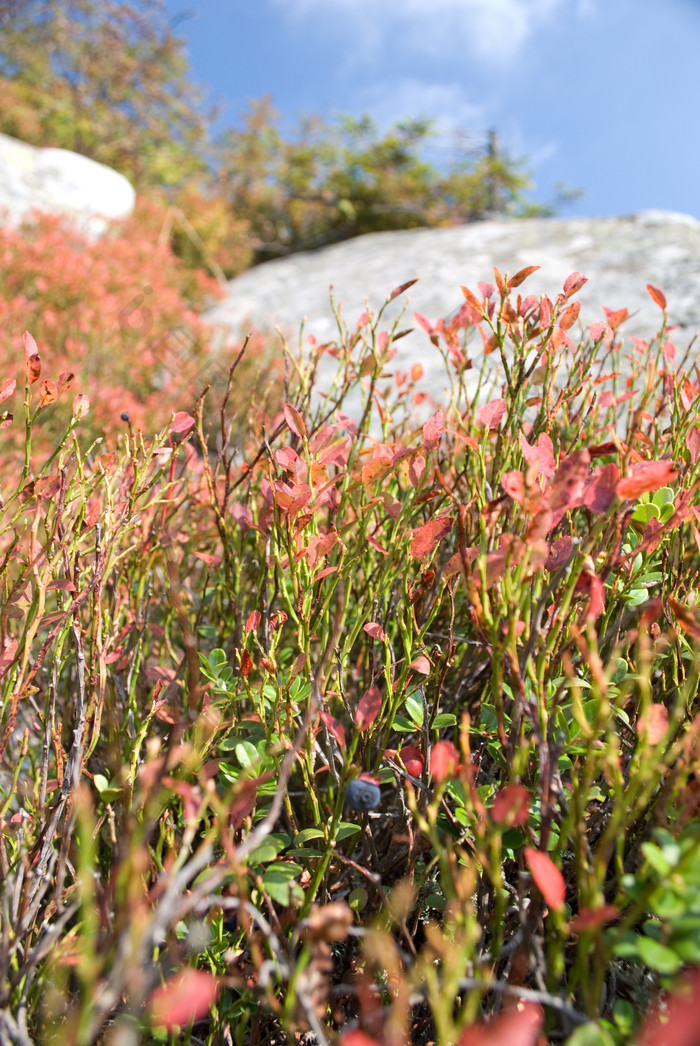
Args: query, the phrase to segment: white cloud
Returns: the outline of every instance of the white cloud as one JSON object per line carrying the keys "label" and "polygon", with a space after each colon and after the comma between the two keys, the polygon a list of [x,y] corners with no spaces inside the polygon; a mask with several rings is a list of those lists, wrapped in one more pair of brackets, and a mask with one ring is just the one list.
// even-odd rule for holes
{"label": "white cloud", "polygon": [[372,85],[358,92],[356,110],[370,113],[381,129],[387,129],[401,119],[425,116],[434,118],[436,136],[454,141],[455,135],[466,132],[471,135],[480,135],[490,125],[487,107],[470,101],[462,87],[456,84],[427,82],[416,78],[403,78],[396,81]]}
{"label": "white cloud", "polygon": [[316,27],[328,26],[343,31],[348,52],[351,47],[359,62],[362,57],[375,59],[378,51],[408,53],[418,57],[446,53],[454,56],[456,48],[462,48],[465,57],[501,66],[513,61],[531,37],[564,7],[574,4],[580,13],[590,9],[593,0],[271,0],[284,15],[299,21],[313,20]]}

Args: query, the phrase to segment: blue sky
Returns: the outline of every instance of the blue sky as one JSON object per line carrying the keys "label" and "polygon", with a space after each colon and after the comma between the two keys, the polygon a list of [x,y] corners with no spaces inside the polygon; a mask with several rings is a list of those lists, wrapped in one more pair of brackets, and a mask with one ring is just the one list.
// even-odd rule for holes
{"label": "blue sky", "polygon": [[170,16],[192,15],[178,23],[177,32],[186,39],[194,78],[210,87],[225,109],[220,124],[235,124],[249,101],[270,93],[284,118],[290,122],[303,113],[372,115],[382,127],[407,116],[436,118],[441,134],[440,147],[448,151],[457,131],[481,140],[493,126],[510,156],[527,158],[534,187],[530,198],[545,203],[552,199],[557,181],[585,190],[585,196],[562,211],[562,215],[622,215],[649,208],[681,211],[700,218],[700,0],[165,0]]}

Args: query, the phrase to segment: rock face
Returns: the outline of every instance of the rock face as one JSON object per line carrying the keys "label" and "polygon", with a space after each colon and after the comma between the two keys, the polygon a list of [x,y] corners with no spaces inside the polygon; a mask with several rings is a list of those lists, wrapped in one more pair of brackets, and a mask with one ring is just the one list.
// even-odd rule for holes
{"label": "rock face", "polygon": [[0,133],[0,211],[2,219],[16,225],[33,210],[68,215],[91,236],[99,236],[105,229],[109,220],[125,218],[131,214],[135,200],[134,189],[126,178],[112,169],[83,156],[63,149],[35,147]]}
{"label": "rock face", "polygon": [[424,332],[413,321],[413,312],[421,313],[432,323],[451,315],[464,301],[459,286],[465,284],[478,293],[478,281],[493,282],[493,266],[511,274],[528,265],[542,266],[521,288],[521,294],[548,294],[552,299],[561,290],[566,277],[576,270],[586,275],[589,281],[576,297],[582,304],[580,319],[584,326],[605,318],[601,307],[628,308],[632,315],[621,331],[648,340],[660,329],[661,312],[646,290],[647,282],[661,288],[668,299],[669,323],[683,328],[672,336],[680,351],[685,348],[700,325],[700,221],[687,215],[658,211],[645,211],[625,218],[500,220],[449,228],[373,234],[330,247],[263,264],[230,281],[228,297],[210,311],[207,318],[237,336],[249,329],[273,329],[278,323],[296,345],[300,322],[306,317],[305,331],[325,342],[337,336],[337,327],[329,302],[329,285],[351,329],[365,308],[365,299],[375,311],[398,285],[416,277],[420,281],[390,306],[385,315],[394,317],[407,302],[404,326],[415,326],[416,330],[397,344],[396,367],[421,362],[436,392],[444,374],[443,364]]}

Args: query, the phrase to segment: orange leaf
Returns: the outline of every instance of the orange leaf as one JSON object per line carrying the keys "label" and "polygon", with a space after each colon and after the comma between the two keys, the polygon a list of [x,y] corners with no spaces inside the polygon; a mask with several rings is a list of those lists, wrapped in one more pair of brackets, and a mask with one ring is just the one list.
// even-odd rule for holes
{"label": "orange leaf", "polygon": [[207,1014],[215,1002],[219,992],[219,980],[207,971],[187,968],[168,980],[165,984],[154,991],[150,998],[150,1009],[153,1022],[170,1030],[177,1026],[185,1027]]}
{"label": "orange leaf", "polygon": [[363,466],[362,471],[362,482],[365,487],[373,486],[381,477],[383,477],[392,466],[392,459],[383,457],[379,457],[372,460]]}
{"label": "orange leaf", "polygon": [[700,624],[690,610],[672,597],[669,597],[669,605],[673,612],[679,625],[695,639],[700,639]]}
{"label": "orange leaf", "polygon": [[672,481],[678,475],[672,463],[664,461],[660,462],[648,461],[639,464],[633,467],[631,475],[622,478],[617,485],[617,494],[622,498],[635,499],[644,493],[656,490]]}
{"label": "orange leaf", "polygon": [[49,379],[45,379],[41,384],[39,390],[39,402],[42,407],[46,406],[54,402],[58,399],[58,389],[56,383]]}
{"label": "orange leaf", "polygon": [[355,721],[359,730],[363,731],[369,729],[376,719],[382,707],[382,695],[378,688],[372,687],[366,691],[359,701],[355,715]]}
{"label": "orange leaf", "polygon": [[527,846],[524,851],[524,855],[534,881],[548,906],[553,909],[560,909],[564,906],[565,894],[565,881],[560,871],[552,861],[547,854]]}
{"label": "orange leaf", "polygon": [[478,314],[479,316],[483,315],[483,304],[469,288],[465,286],[461,286],[461,290],[466,300]]}
{"label": "orange leaf", "polygon": [[580,312],[581,305],[580,302],[575,302],[568,306],[564,311],[559,321],[558,325],[559,329],[565,331],[570,329],[576,321]]}
{"label": "orange leaf", "polygon": [[646,288],[653,301],[663,310],[666,310],[667,306],[667,301],[663,292],[659,288],[647,283]]}
{"label": "orange leaf", "polygon": [[511,289],[519,287],[525,280],[528,277],[534,272],[540,269],[540,266],[535,265],[533,266],[526,267],[520,270],[512,277],[508,281],[508,287]]}
{"label": "orange leaf", "polygon": [[41,373],[41,360],[35,340],[29,332],[25,331],[23,337],[26,359],[26,363],[27,383],[31,385],[35,383],[39,378]]}
{"label": "orange leaf", "polygon": [[14,392],[16,385],[16,379],[12,378],[9,378],[4,380],[0,386],[0,402],[2,402],[8,398]]}
{"label": "orange leaf", "polygon": [[454,519],[448,515],[431,520],[421,527],[414,530],[410,552],[412,558],[420,558],[432,552],[440,540],[452,530]]}

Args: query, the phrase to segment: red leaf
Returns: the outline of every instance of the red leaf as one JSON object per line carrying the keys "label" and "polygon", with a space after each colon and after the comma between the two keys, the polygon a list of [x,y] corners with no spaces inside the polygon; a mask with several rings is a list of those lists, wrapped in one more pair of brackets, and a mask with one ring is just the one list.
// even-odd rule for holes
{"label": "red leaf", "polygon": [[689,428],[685,438],[686,445],[689,451],[692,465],[696,464],[700,455],[700,428],[694,425]]}
{"label": "red leaf", "polygon": [[299,438],[303,440],[307,435],[307,430],[303,419],[300,413],[296,408],[289,404],[285,404],[283,408],[284,417],[290,430]]}
{"label": "red leaf", "polygon": [[375,1039],[367,1035],[362,1030],[352,1030],[342,1034],[337,1046],[380,1046],[379,1042]]}
{"label": "red leaf", "polygon": [[412,558],[421,558],[434,550],[440,540],[452,530],[454,519],[448,515],[431,520],[421,527],[414,530],[410,552]]}
{"label": "red leaf", "polygon": [[455,772],[459,763],[459,758],[457,750],[452,742],[448,741],[439,741],[432,747],[430,755],[430,771],[431,775],[437,782],[441,782],[452,776]]}
{"label": "red leaf", "polygon": [[29,385],[33,384],[39,379],[41,372],[41,360],[35,340],[29,332],[25,331],[23,337],[26,359],[26,365],[27,381]]}
{"label": "red leaf", "polygon": [[622,498],[635,499],[644,493],[656,490],[672,481],[678,475],[672,463],[664,461],[660,462],[650,461],[641,463],[633,467],[632,474],[621,479],[617,485],[617,494]]}
{"label": "red leaf", "polygon": [[505,824],[509,826],[521,826],[527,823],[529,815],[529,808],[530,796],[528,791],[523,785],[515,784],[510,784],[501,789],[496,795],[491,810],[491,815],[494,822],[498,824]]}
{"label": "red leaf", "polygon": [[584,489],[583,504],[592,512],[599,515],[604,514],[614,501],[617,493],[617,484],[619,480],[619,470],[616,464],[612,463],[607,465],[596,467],[590,480]]}
{"label": "red leaf", "polygon": [[403,746],[399,754],[402,762],[407,772],[415,777],[420,777],[423,771],[424,761],[423,755],[419,749],[413,746]]}
{"label": "red leaf", "polygon": [[320,718],[328,730],[342,748],[346,747],[346,739],[344,727],[341,722],[329,713],[325,711],[320,711]]}
{"label": "red leaf", "polygon": [[245,678],[247,678],[253,667],[252,657],[248,650],[242,650],[240,657],[240,669],[241,675]]}
{"label": "red leaf", "polygon": [[613,905],[605,905],[599,908],[582,908],[569,922],[569,928],[572,933],[580,933],[590,929],[594,929],[616,919],[619,915],[619,910]]}
{"label": "red leaf", "polygon": [[667,301],[663,292],[659,288],[647,283],[646,288],[653,301],[663,310],[666,310],[667,306]]}
{"label": "red leaf", "polygon": [[75,420],[81,420],[88,412],[90,404],[88,396],[84,394],[79,394],[74,397],[72,411],[72,415]]}
{"label": "red leaf", "polygon": [[626,307],[615,311],[604,306],[602,308],[606,315],[607,325],[613,330],[618,329],[616,328],[629,317],[629,311]]}
{"label": "red leaf", "polygon": [[176,1026],[185,1027],[207,1014],[216,1000],[219,992],[219,980],[207,971],[188,968],[181,971],[152,993],[149,1003],[153,1023],[165,1027],[169,1032]]}
{"label": "red leaf", "polygon": [[698,1003],[700,999],[700,967],[696,967],[685,972],[679,981],[675,984],[673,993],[665,992],[646,1018],[641,1031],[636,1040],[637,1046],[698,1046]]}
{"label": "red leaf", "polygon": [[553,479],[548,492],[549,507],[553,514],[553,526],[559,523],[568,509],[576,507],[581,504],[584,486],[589,477],[590,456],[587,450],[583,448],[575,451],[561,462]]}
{"label": "red leaf", "polygon": [[0,387],[0,402],[5,401],[14,392],[16,385],[16,379],[12,378],[8,378],[3,381]]}
{"label": "red leaf", "polygon": [[526,267],[520,270],[512,277],[508,281],[508,288],[511,289],[519,287],[532,273],[540,269],[540,266],[532,266]]}
{"label": "red leaf", "polygon": [[246,632],[255,631],[259,625],[261,620],[261,614],[259,610],[254,610],[249,615],[246,622],[245,629]]}
{"label": "red leaf", "polygon": [[523,456],[529,465],[536,467],[537,473],[549,478],[555,475],[556,465],[554,460],[552,439],[545,433],[540,433],[536,446],[531,446],[521,432],[519,438],[520,446]]}
{"label": "red leaf", "polygon": [[537,1046],[544,1017],[543,1009],[537,1004],[523,1001],[517,1008],[503,1012],[494,1020],[488,1023],[479,1023],[464,1029],[456,1046]]}
{"label": "red leaf", "polygon": [[169,429],[171,434],[187,433],[195,426],[196,422],[194,417],[184,411],[180,411],[175,413]]}
{"label": "red leaf", "polygon": [[369,729],[376,719],[382,707],[382,695],[378,688],[371,686],[359,700],[355,716],[355,721],[359,730],[363,731]]}
{"label": "red leaf", "polygon": [[381,625],[375,622],[371,622],[363,626],[365,632],[372,637],[381,641],[385,641],[387,638],[386,634]]}
{"label": "red leaf", "polygon": [[662,740],[666,733],[668,728],[668,710],[665,705],[658,703],[653,703],[648,706],[639,717],[637,722],[638,732],[644,735],[647,741],[652,745],[656,745]]}
{"label": "red leaf", "polygon": [[501,484],[506,493],[518,504],[522,504],[525,496],[525,491],[524,480],[522,472],[518,470],[512,470],[502,475]]}
{"label": "red leaf", "polygon": [[566,299],[579,291],[589,279],[578,272],[574,272],[566,279],[563,287],[565,296]]}
{"label": "red leaf", "polygon": [[497,429],[507,409],[506,399],[496,398],[479,409],[477,413],[477,420],[488,429]]}
{"label": "red leaf", "polygon": [[414,313],[414,318],[419,325],[424,331],[430,335],[432,335],[434,330],[433,326],[427,318],[421,314],[417,312]]}
{"label": "red leaf", "polygon": [[525,859],[534,881],[539,889],[547,905],[553,909],[561,909],[564,904],[566,892],[564,878],[547,854],[527,846],[524,851]]}
{"label": "red leaf", "polygon": [[441,436],[444,431],[443,418],[443,414],[442,410],[438,410],[428,420],[423,427],[423,437],[425,446],[427,450],[432,450],[438,446]]}
{"label": "red leaf", "polygon": [[408,281],[395,288],[391,293],[387,301],[391,301],[403,293],[408,289],[418,282],[417,278]]}
{"label": "red leaf", "polygon": [[409,666],[410,669],[426,676],[430,674],[431,666],[428,658],[423,655],[420,655],[414,659]]}

